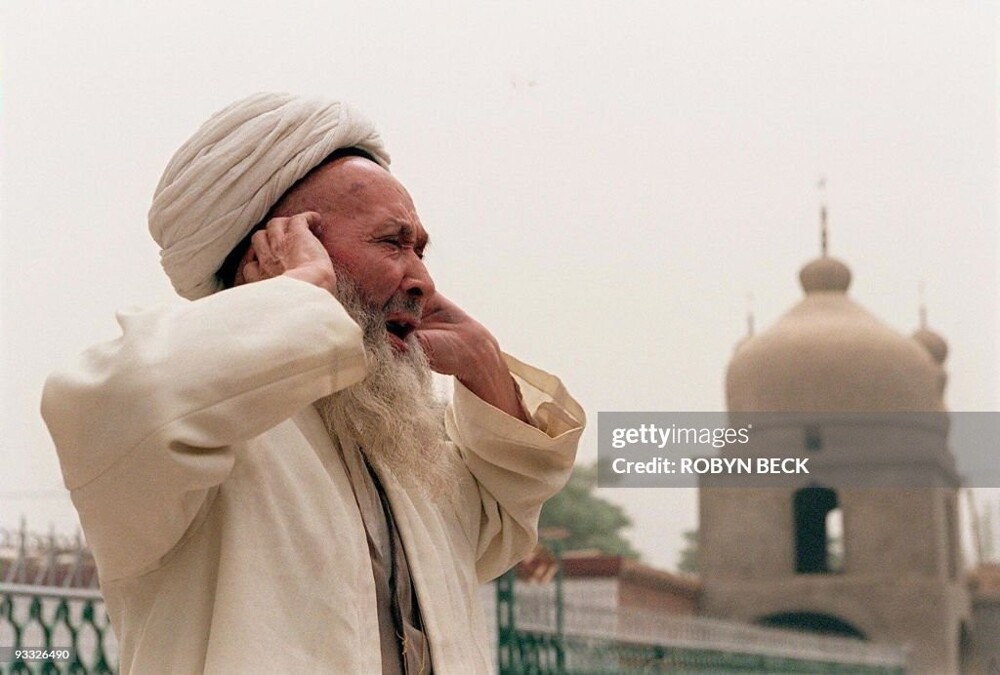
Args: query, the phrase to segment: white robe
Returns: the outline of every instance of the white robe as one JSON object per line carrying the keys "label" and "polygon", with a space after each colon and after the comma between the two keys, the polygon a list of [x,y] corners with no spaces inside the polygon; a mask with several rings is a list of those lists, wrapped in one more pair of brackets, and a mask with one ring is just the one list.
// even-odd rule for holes
{"label": "white robe", "polygon": [[[122,673],[381,672],[374,580],[363,525],[336,440],[331,438],[311,403],[363,379],[366,369],[360,330],[332,295],[300,281],[281,277],[229,290],[194,302],[119,315],[123,337],[87,350],[75,365],[50,376],[41,407],[59,453],[63,473],[99,568],[102,591],[120,645]],[[534,426],[527,425],[483,402],[456,381],[453,401],[446,413],[446,447],[465,468],[454,486],[459,508],[418,498],[388,476],[384,484],[406,551],[436,673],[484,673],[493,669],[478,592],[479,585],[505,571],[533,548],[541,504],[564,484],[573,462],[585,415],[556,378],[507,357]]]}

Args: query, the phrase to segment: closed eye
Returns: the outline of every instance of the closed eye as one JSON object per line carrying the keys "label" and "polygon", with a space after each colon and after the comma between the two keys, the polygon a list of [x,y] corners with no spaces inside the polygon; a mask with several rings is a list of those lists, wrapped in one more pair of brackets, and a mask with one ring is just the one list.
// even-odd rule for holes
{"label": "closed eye", "polygon": [[390,237],[378,240],[379,243],[386,244],[397,249],[412,248],[418,259],[424,260],[426,245],[419,247],[409,242],[397,237]]}
{"label": "closed eye", "polygon": [[401,248],[403,244],[399,238],[392,237],[388,238],[379,239],[378,242],[379,243],[388,245],[394,248]]}

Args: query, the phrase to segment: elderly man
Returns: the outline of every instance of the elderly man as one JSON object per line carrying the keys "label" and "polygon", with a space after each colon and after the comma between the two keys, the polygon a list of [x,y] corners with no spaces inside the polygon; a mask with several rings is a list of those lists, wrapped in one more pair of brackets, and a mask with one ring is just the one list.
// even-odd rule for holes
{"label": "elderly man", "polygon": [[[515,564],[534,546],[540,505],[566,482],[584,421],[583,411],[556,378],[503,354],[492,334],[437,291],[422,258],[429,238],[404,187],[387,171],[388,156],[373,126],[345,105],[258,94],[216,113],[175,155],[156,190],[149,224],[175,288],[192,302],[119,315],[122,337],[87,351],[75,365],[49,377],[41,406],[98,567],[125,672],[480,673],[492,668],[477,587]],[[431,370],[455,376],[453,402],[445,409],[431,394]]]}

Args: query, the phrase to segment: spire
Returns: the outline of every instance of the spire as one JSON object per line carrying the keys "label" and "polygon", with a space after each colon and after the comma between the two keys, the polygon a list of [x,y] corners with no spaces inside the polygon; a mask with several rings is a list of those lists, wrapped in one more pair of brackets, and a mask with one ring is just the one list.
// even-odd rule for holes
{"label": "spire", "polygon": [[746,293],[746,321],[747,329],[746,334],[739,339],[734,346],[734,350],[738,351],[743,345],[754,338],[755,332],[755,320],[753,308],[753,293]]}
{"label": "spire", "polygon": [[928,325],[924,283],[922,279],[918,285],[919,309],[918,308],[919,327],[912,336],[918,342],[926,348],[932,357],[939,365],[944,363],[948,353],[948,346],[944,338],[937,333],[929,329]]}
{"label": "spire", "polygon": [[825,196],[826,180],[825,176],[821,176],[816,186],[820,192],[820,228],[821,250],[821,257],[827,257],[828,253],[828,235],[827,212],[826,200]]}
{"label": "spire", "polygon": [[834,292],[845,293],[849,287],[851,279],[850,269],[842,262],[828,255],[828,234],[827,211],[825,195],[826,178],[821,176],[817,183],[817,188],[820,192],[820,233],[821,255],[804,266],[800,271],[799,278],[804,291],[808,294],[815,292]]}
{"label": "spire", "polygon": [[927,330],[927,313],[925,295],[925,288],[924,281],[922,280],[918,283],[919,321],[919,325],[920,329]]}

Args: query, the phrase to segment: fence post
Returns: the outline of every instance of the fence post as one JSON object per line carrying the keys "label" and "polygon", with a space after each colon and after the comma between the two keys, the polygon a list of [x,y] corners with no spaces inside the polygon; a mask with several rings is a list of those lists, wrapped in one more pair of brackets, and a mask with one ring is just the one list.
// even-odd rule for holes
{"label": "fence post", "polygon": [[551,544],[557,566],[555,579],[556,621],[556,636],[555,645],[557,674],[562,675],[566,673],[565,626],[565,609],[563,579],[563,564],[561,546],[559,539],[552,539]]}
{"label": "fence post", "polygon": [[515,609],[514,605],[515,601],[514,594],[516,572],[513,567],[496,580],[496,612],[498,635],[497,651],[498,665],[498,671],[500,675],[514,675],[519,671],[518,646],[516,642]]}

